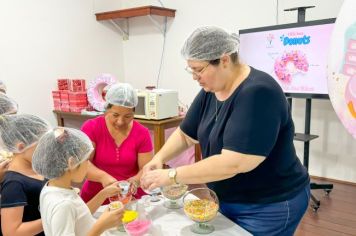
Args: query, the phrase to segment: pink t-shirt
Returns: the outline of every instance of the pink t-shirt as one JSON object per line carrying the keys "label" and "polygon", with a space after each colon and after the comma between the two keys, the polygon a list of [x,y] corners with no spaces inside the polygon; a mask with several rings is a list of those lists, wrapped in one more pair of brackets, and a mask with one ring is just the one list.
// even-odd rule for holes
{"label": "pink t-shirt", "polygon": [[[92,162],[95,166],[111,175],[118,180],[125,180],[137,174],[139,170],[138,165],[138,153],[144,153],[151,152],[153,148],[151,137],[148,129],[136,121],[133,121],[132,128],[127,138],[122,142],[120,146],[117,146],[106,125],[104,116],[99,116],[99,117],[86,121],[81,128],[82,131],[87,134],[87,135],[95,145],[95,155],[93,158]],[[93,197],[102,189],[101,183],[94,182],[86,180],[81,191],[81,196],[86,203],[88,201]],[[145,193],[139,188],[135,197],[140,197]]]}

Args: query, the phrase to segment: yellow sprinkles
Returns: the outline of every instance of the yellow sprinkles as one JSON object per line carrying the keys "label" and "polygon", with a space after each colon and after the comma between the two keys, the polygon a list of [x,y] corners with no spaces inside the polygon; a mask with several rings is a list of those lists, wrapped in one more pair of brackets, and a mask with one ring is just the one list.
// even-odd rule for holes
{"label": "yellow sprinkles", "polygon": [[186,202],[184,206],[184,210],[187,215],[188,216],[193,220],[199,222],[206,222],[212,220],[215,216],[217,212],[219,207],[217,206],[219,205],[214,202],[206,199],[200,199],[196,200],[191,200]]}

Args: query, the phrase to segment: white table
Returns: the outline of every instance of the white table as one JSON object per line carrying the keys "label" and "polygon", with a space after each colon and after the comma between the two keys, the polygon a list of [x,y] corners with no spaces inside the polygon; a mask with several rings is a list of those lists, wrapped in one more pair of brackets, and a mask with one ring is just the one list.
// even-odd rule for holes
{"label": "white table", "polygon": [[[201,234],[196,234],[190,231],[190,227],[194,222],[187,217],[182,209],[168,209],[163,206],[163,200],[159,203],[154,205],[146,206],[145,209],[148,214],[153,222],[154,227],[149,235],[156,236],[196,236]],[[215,219],[210,222],[215,228],[215,232],[206,235],[208,236],[240,236],[251,235],[251,234],[224,216],[220,213],[218,213]],[[112,235],[128,235],[124,232],[120,232],[116,230],[110,230]],[[98,210],[95,216],[98,216],[108,206],[101,206]],[[141,199],[139,203],[143,203]]]}

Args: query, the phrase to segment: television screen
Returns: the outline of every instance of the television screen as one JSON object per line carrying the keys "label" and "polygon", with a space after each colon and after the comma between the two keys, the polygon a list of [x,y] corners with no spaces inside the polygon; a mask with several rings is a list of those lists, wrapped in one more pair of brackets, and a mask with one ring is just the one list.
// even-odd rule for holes
{"label": "television screen", "polygon": [[335,19],[329,19],[299,23],[288,24],[257,28],[240,30],[240,43],[239,56],[241,61],[255,68],[266,72],[272,76],[279,83],[287,97],[312,98],[328,98],[327,79],[327,66],[329,46],[330,41]]}

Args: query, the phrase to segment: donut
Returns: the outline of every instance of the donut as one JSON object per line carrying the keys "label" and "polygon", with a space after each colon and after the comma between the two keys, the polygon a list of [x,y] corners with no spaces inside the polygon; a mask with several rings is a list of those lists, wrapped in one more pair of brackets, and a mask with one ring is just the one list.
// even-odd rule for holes
{"label": "donut", "polygon": [[98,111],[104,111],[105,99],[104,99],[106,91],[105,90],[106,87],[116,83],[116,80],[112,75],[108,74],[101,74],[89,83],[89,86],[87,90],[88,101],[93,108]]}
{"label": "donut", "polygon": [[278,79],[285,83],[291,83],[292,79],[292,76],[298,72],[307,72],[309,68],[309,64],[305,55],[305,54],[297,50],[292,51],[284,53],[281,57],[276,59],[275,62],[274,67],[274,71]]}
{"label": "donut", "polygon": [[356,76],[355,76],[350,79],[349,80],[346,86],[345,93],[345,97],[348,109],[352,116],[352,117],[356,119]]}

